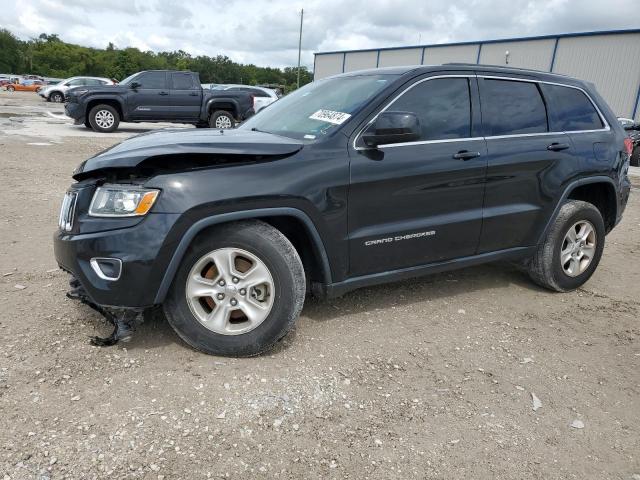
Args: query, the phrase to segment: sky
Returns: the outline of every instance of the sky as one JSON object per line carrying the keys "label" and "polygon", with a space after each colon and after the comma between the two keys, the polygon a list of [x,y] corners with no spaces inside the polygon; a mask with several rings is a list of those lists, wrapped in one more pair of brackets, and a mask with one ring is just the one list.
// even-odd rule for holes
{"label": "sky", "polygon": [[110,41],[120,48],[131,46],[144,50],[163,51],[181,49],[195,55],[225,55],[237,62],[276,67],[296,66],[300,15],[300,10],[304,8],[302,64],[313,67],[313,52],[453,42],[600,30],[640,28],[640,0],[417,0],[395,1],[373,0],[241,0],[23,0],[5,2],[0,11],[0,25],[25,40],[43,33],[58,34],[63,41],[104,49]]}

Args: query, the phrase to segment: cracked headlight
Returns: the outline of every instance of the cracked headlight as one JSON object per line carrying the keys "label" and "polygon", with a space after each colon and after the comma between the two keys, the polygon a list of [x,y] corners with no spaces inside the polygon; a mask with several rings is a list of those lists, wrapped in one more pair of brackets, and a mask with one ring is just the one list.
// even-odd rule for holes
{"label": "cracked headlight", "polygon": [[142,216],[147,214],[153,205],[159,193],[159,190],[147,189],[129,185],[105,185],[98,188],[94,194],[89,210],[89,215],[97,217],[121,217]]}

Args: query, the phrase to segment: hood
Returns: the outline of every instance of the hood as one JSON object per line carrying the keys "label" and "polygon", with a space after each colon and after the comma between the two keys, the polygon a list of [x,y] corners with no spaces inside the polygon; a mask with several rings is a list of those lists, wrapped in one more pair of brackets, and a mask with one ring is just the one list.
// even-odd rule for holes
{"label": "hood", "polygon": [[241,129],[224,130],[204,129],[168,129],[149,132],[133,137],[102,152],[82,163],[72,176],[77,179],[86,177],[91,172],[108,169],[121,168],[134,168],[153,158],[171,158],[175,169],[179,169],[181,160],[191,156],[232,159],[236,157],[244,161],[252,156],[267,160],[274,157],[280,158],[291,155],[301,149],[304,145],[302,141],[267,133]]}
{"label": "hood", "polygon": [[66,94],[68,96],[74,96],[78,91],[87,92],[86,94],[106,93],[111,94],[116,94],[125,93],[130,89],[126,86],[116,85],[89,85],[85,86],[76,86],[69,88]]}

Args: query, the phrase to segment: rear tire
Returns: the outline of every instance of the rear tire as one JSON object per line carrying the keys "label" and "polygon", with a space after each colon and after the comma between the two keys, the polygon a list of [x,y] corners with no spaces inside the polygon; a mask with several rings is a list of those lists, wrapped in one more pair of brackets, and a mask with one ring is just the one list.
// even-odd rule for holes
{"label": "rear tire", "polygon": [[[209,354],[228,356],[253,356],[269,350],[292,328],[303,307],[306,289],[304,268],[297,251],[284,235],[269,224],[259,221],[241,221],[217,227],[197,237],[185,254],[163,306],[168,322],[185,342],[195,349]],[[261,283],[256,278],[269,279]],[[225,273],[225,264],[230,266]],[[254,308],[257,301],[260,309]]]}
{"label": "rear tire", "polygon": [[213,112],[209,118],[209,127],[219,129],[231,129],[235,127],[235,120],[230,112],[219,110]]}
{"label": "rear tire", "polygon": [[102,104],[94,107],[89,111],[88,120],[92,129],[97,132],[104,133],[112,132],[117,129],[120,121],[120,117],[116,109],[110,105]]}
{"label": "rear tire", "polygon": [[605,240],[605,227],[600,211],[593,205],[584,201],[571,200],[564,203],[546,235],[543,243],[539,245],[536,252],[528,264],[528,271],[531,278],[534,282],[543,287],[554,291],[563,292],[573,290],[581,286],[591,277],[598,265],[604,248]]}
{"label": "rear tire", "polygon": [[11,86],[7,86],[9,87],[6,87],[6,90],[9,92],[13,92],[15,91],[15,87]]}
{"label": "rear tire", "polygon": [[49,98],[52,102],[57,103],[62,103],[64,100],[64,95],[60,92],[55,91],[57,92],[52,92],[49,96]]}

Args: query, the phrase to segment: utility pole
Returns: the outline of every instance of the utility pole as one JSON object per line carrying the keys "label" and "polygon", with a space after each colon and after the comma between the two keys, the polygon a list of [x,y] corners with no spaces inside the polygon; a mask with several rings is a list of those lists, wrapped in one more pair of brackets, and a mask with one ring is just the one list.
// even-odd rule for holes
{"label": "utility pole", "polygon": [[300,86],[300,74],[301,52],[301,45],[302,35],[303,21],[304,11],[302,8],[301,11],[300,25],[299,38],[298,56],[297,77],[297,88],[301,87]]}

